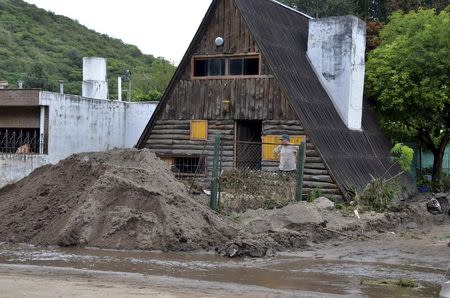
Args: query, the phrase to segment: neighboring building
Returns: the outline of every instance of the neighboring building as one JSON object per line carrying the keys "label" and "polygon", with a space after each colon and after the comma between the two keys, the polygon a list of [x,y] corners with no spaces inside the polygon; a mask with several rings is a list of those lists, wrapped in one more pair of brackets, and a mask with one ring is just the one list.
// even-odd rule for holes
{"label": "neighboring building", "polygon": [[[156,103],[134,103],[91,98],[106,96],[107,92],[101,83],[91,80],[83,82],[94,93],[82,92],[90,97],[85,97],[49,92],[45,92],[35,89],[0,89],[0,187],[23,178],[36,168],[49,163],[53,164],[75,153],[95,151],[102,151],[115,148],[131,148],[135,146],[148,120],[156,107]],[[103,88],[95,88],[98,84]]]}
{"label": "neighboring building", "polygon": [[[259,141],[276,140],[280,134],[289,134],[307,140],[307,153],[305,166],[305,192],[311,191],[318,180],[328,182],[323,190],[324,194],[331,196],[341,196],[350,188],[362,189],[374,177],[391,177],[400,171],[390,160],[390,144],[379,128],[374,117],[363,105],[365,38],[365,24],[355,17],[350,16],[315,19],[272,0],[214,0],[211,5],[161,101],[139,141],[138,148],[148,147],[169,163],[194,161],[206,153],[206,164],[209,170],[212,164],[212,146],[205,146],[205,142],[211,144],[216,134],[223,135],[225,150],[222,154],[229,159],[222,166],[226,168],[239,164],[240,149],[232,145],[236,141]],[[254,155],[263,170],[275,169],[273,161],[264,157],[270,155],[272,148],[263,146],[263,153]]]}

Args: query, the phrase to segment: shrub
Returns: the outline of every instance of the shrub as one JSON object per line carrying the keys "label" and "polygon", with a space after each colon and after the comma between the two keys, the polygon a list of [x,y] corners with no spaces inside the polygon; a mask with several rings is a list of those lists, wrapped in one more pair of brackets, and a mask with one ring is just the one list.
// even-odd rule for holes
{"label": "shrub", "polygon": [[309,193],[307,198],[307,202],[311,203],[315,201],[318,198],[322,196],[323,192],[321,188],[317,187]]}
{"label": "shrub", "polygon": [[392,204],[396,194],[401,190],[399,185],[397,181],[386,180],[382,178],[373,178],[372,180],[361,193],[356,193],[354,198],[357,203],[362,210],[365,210],[379,212],[383,212],[387,211]]}
{"label": "shrub", "polygon": [[406,172],[411,170],[411,167],[414,154],[414,150],[411,148],[401,143],[398,143],[391,149],[391,153],[393,157],[395,162],[402,168],[402,170]]}

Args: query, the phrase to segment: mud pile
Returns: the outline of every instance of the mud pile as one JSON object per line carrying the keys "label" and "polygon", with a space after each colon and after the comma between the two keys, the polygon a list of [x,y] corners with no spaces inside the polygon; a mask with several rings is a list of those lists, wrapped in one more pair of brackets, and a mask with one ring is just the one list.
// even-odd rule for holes
{"label": "mud pile", "polygon": [[93,246],[103,248],[183,251],[206,250],[216,247],[232,238],[236,233],[235,225],[225,219],[216,215],[207,208],[190,198],[183,185],[177,181],[164,164],[154,154],[147,150],[114,150],[100,153],[87,153],[74,155],[55,165],[42,167],[24,179],[0,190],[0,241],[29,243],[41,245],[78,246]]}

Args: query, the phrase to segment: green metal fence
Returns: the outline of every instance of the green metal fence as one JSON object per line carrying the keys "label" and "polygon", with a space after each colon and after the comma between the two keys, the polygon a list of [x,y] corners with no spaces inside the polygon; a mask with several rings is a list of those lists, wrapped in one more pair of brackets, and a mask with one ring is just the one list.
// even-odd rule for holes
{"label": "green metal fence", "polygon": [[[228,159],[225,167],[224,164],[224,153],[225,147],[219,134],[215,139],[211,183],[211,192],[210,207],[215,210],[241,211],[245,209],[251,209],[281,207],[291,202],[300,201],[303,199],[303,176],[305,157],[305,143],[303,142],[299,145],[287,145],[294,146],[297,150],[296,170],[285,172],[278,169],[279,161],[275,160],[263,160],[263,151],[264,145],[276,146],[277,144],[250,142],[233,141],[234,153],[233,151],[234,160],[231,167]],[[231,146],[228,141],[227,147]]]}

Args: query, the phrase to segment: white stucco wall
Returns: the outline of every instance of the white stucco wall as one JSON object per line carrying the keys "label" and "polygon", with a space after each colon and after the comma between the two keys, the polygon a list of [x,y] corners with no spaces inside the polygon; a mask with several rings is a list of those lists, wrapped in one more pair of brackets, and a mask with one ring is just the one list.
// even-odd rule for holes
{"label": "white stucco wall", "polygon": [[48,155],[38,155],[0,154],[0,188],[7,184],[15,182],[30,174],[33,170],[49,163],[55,163],[75,153],[98,151],[102,151],[115,148],[131,148],[135,146],[158,103],[133,103],[95,99],[49,92],[41,92],[39,102],[40,106],[47,106],[49,111],[48,146]]}
{"label": "white stucco wall", "polygon": [[365,51],[366,29],[365,23],[356,17],[352,16],[342,16],[319,19],[313,19],[309,21],[309,26],[308,49],[307,53],[312,65],[321,81],[331,98],[344,123],[351,129],[357,130],[361,129],[365,64]]}
{"label": "white stucco wall", "polygon": [[0,188],[7,184],[15,182],[27,176],[35,169],[49,163],[55,163],[75,153],[98,151],[102,151],[115,148],[131,148],[135,146],[158,103],[133,103],[95,99],[49,92],[41,92],[39,101],[41,106],[47,106],[49,112],[48,145],[48,155],[30,155],[0,154]]}
{"label": "white stucco wall", "polygon": [[156,107],[156,103],[131,103],[87,98],[48,92],[40,92],[40,105],[49,107],[49,120],[48,153],[50,162],[55,163],[74,153],[108,150],[114,148],[132,148],[136,143]]}
{"label": "white stucco wall", "polygon": [[13,183],[25,177],[30,174],[33,170],[42,166],[49,163],[47,155],[30,155],[8,154],[0,154],[0,188],[8,184]]}

